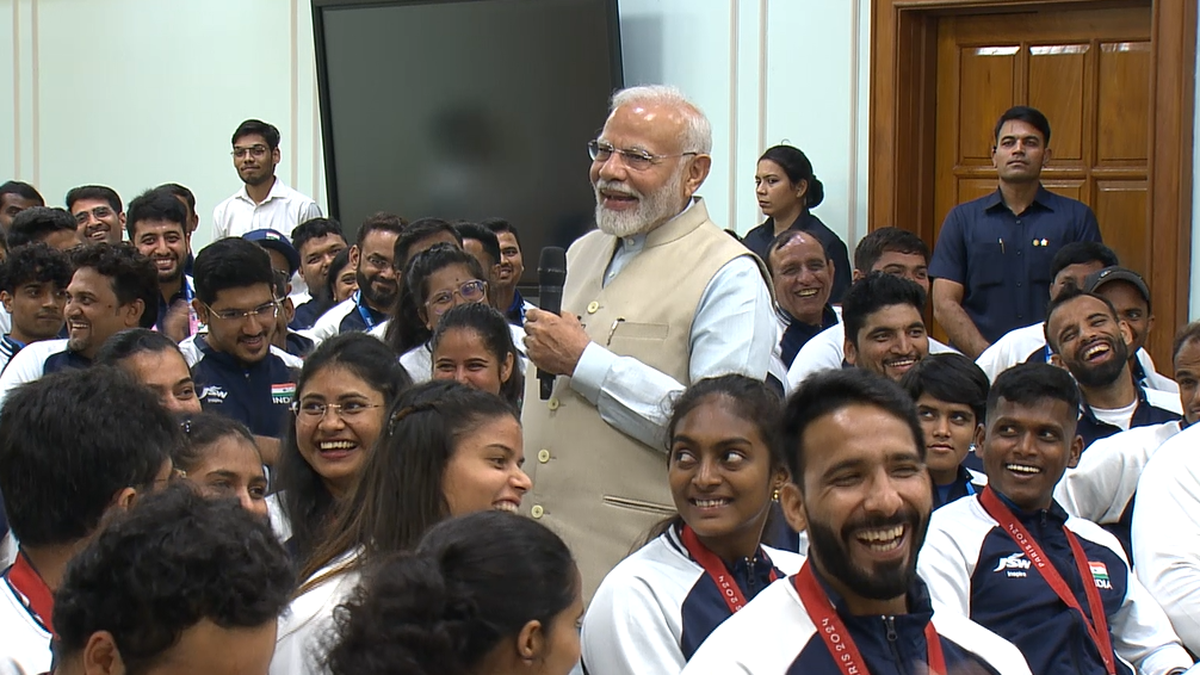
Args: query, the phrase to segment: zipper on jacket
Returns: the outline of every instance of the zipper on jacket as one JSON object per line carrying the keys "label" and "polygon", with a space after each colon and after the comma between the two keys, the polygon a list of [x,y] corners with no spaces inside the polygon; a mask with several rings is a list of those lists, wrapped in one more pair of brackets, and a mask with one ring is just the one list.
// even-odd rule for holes
{"label": "zipper on jacket", "polygon": [[886,630],[886,636],[894,661],[898,664],[903,664],[904,662],[899,650],[898,643],[898,635],[895,629],[895,617],[890,615],[882,617]]}
{"label": "zipper on jacket", "polygon": [[746,558],[747,576],[747,598],[751,599],[756,595],[755,586],[756,577],[755,574],[755,559],[751,557]]}

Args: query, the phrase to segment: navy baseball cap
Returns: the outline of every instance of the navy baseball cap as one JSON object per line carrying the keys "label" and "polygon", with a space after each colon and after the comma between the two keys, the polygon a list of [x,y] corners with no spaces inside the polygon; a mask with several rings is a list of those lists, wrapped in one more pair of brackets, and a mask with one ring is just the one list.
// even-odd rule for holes
{"label": "navy baseball cap", "polygon": [[1133,286],[1143,297],[1149,306],[1151,302],[1151,293],[1142,276],[1136,272],[1127,268],[1116,266],[1111,266],[1088,275],[1084,282],[1084,290],[1088,292],[1096,292],[1104,284],[1117,281],[1123,281]]}
{"label": "navy baseball cap", "polygon": [[290,275],[294,275],[300,267],[300,256],[287,237],[281,232],[271,229],[259,229],[245,233],[242,238],[256,243],[265,248],[280,252],[288,262]]}

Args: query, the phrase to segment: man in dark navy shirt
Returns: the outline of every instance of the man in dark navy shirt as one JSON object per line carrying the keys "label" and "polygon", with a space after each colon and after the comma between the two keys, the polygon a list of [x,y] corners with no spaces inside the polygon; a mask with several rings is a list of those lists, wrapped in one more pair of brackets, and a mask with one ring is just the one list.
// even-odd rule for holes
{"label": "man in dark navy shirt", "polygon": [[1057,250],[1071,241],[1099,241],[1101,237],[1094,213],[1084,203],[1049,192],[1040,183],[1041,170],[1050,159],[1050,126],[1044,115],[1035,109],[1019,105],[1004,112],[995,128],[992,158],[999,175],[999,188],[992,194],[954,207],[943,222],[928,273],[935,278],[932,291],[934,314],[957,348],[974,359],[995,340],[1014,328],[1035,323],[1044,319],[1050,281],[1050,263]]}
{"label": "man in dark navy shirt", "polygon": [[1077,432],[1083,439],[1085,449],[1092,441],[1135,427],[1180,420],[1181,405],[1178,396],[1143,388],[1135,382],[1130,369],[1128,350],[1132,338],[1128,326],[1119,319],[1113,305],[1104,297],[1068,286],[1050,304],[1045,326],[1047,344],[1053,353],[1054,362],[1068,370],[1079,384],[1082,400]]}
{"label": "man in dark navy shirt", "polygon": [[192,370],[203,408],[241,421],[254,433],[265,463],[272,465],[278,454],[278,442],[295,388],[295,374],[282,357],[271,351],[271,340],[276,329],[279,303],[274,294],[274,275],[268,254],[258,245],[240,238],[226,238],[213,243],[200,252],[195,262],[196,310],[208,327],[208,333],[197,337],[195,343],[201,357]]}
{"label": "man in dark navy shirt", "polygon": [[328,292],[328,276],[332,262],[337,255],[348,246],[340,223],[336,220],[322,217],[305,221],[291,231],[291,240],[300,257],[299,273],[308,288],[310,299],[297,306],[291,327],[297,330],[309,329],[322,314],[335,304]]}

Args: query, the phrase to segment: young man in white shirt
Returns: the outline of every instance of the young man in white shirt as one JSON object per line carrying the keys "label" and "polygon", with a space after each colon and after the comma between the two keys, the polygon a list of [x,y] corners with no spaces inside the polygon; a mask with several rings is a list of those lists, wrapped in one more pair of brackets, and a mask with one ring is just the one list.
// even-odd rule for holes
{"label": "young man in white shirt", "polygon": [[1134,380],[1128,358],[1132,336],[1127,324],[1119,319],[1111,302],[1104,297],[1068,286],[1048,305],[1045,332],[1054,363],[1068,370],[1078,383],[1082,397],[1078,430],[1086,448],[1094,441],[1131,428],[1179,420],[1181,411],[1178,396],[1144,388]]}
{"label": "young man in white shirt", "polygon": [[1200,322],[1193,322],[1182,329],[1175,339],[1173,353],[1174,372],[1179,381],[1183,419],[1138,427],[1095,441],[1082,456],[1078,466],[1068,470],[1055,489],[1055,498],[1069,514],[1098,523],[1117,537],[1129,557],[1133,556],[1131,527],[1136,491],[1144,469],[1165,442],[1200,419]]}
{"label": "young man in white shirt", "polygon": [[319,206],[310,198],[287,186],[274,174],[280,159],[280,132],[275,126],[257,119],[243,121],[234,133],[232,140],[234,165],[244,185],[242,189],[215,207],[213,218],[213,239],[242,235],[253,230],[266,229],[288,232],[301,223],[322,216]]}
{"label": "young man in white shirt", "polygon": [[111,510],[127,508],[142,494],[169,480],[172,472],[170,453],[179,443],[178,425],[151,391],[120,372],[108,367],[52,374],[13,393],[0,414],[0,488],[10,526],[20,548],[16,561],[0,578],[0,673],[45,673],[51,669],[51,617],[54,607],[53,591],[59,586],[69,560],[86,545]]}

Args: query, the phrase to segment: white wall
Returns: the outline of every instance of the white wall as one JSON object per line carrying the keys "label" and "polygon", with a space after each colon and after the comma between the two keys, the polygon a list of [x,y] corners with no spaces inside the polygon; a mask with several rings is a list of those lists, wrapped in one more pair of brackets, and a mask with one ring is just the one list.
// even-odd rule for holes
{"label": "white wall", "polygon": [[0,105],[0,181],[12,176],[35,184],[50,205],[61,205],[67,189],[85,183],[108,184],[127,202],[148,187],[170,181],[186,185],[196,192],[201,223],[196,244],[207,243],[213,206],[241,187],[229,155],[231,133],[244,118],[259,117],[276,125],[282,133],[282,160],[277,173],[285,182],[325,203],[317,112],[311,14],[306,0],[0,0],[0,36],[10,27],[14,49],[0,49],[0,92],[13,91],[12,106]]}
{"label": "white wall", "polygon": [[714,124],[714,167],[701,192],[709,202],[709,212],[718,224],[744,233],[762,221],[752,185],[757,158],[769,146],[785,142],[805,150],[826,190],[825,201],[814,212],[852,247],[866,229],[870,0],[620,0],[626,84],[664,82],[678,86],[697,101]]}

